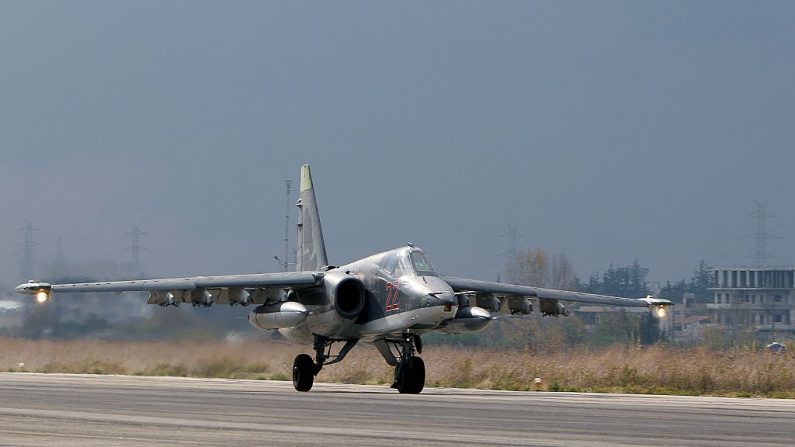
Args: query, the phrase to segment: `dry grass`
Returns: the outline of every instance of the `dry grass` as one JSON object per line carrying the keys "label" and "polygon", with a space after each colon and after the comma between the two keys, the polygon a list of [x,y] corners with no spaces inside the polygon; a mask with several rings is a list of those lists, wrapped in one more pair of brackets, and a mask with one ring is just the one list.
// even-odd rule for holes
{"label": "dry grass", "polygon": [[[795,357],[791,351],[782,355],[744,350],[716,352],[703,349],[671,349],[659,347],[644,349],[617,347],[596,351],[580,350],[552,353],[441,347],[429,347],[424,356],[427,368],[427,384],[435,386],[520,390],[580,391],[702,395],[757,396],[795,398]],[[91,340],[36,340],[0,338],[0,369],[10,371],[153,375],[289,380],[292,361],[297,353],[310,351],[305,347],[281,342],[111,342]],[[391,384],[393,372],[369,344],[356,347],[344,362],[324,368],[318,381],[373,384]]]}

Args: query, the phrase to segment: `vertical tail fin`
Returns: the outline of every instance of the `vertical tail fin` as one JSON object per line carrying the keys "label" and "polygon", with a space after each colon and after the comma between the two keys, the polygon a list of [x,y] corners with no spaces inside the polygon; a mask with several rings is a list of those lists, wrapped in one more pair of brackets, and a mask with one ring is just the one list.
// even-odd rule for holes
{"label": "vertical tail fin", "polygon": [[297,245],[296,271],[316,271],[329,264],[328,263],[319,214],[309,165],[305,164],[301,168],[299,198],[298,202]]}

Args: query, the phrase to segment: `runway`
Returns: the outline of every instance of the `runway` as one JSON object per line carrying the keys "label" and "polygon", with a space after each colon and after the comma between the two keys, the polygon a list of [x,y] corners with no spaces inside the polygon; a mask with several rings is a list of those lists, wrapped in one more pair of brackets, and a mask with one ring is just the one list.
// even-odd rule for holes
{"label": "runway", "polygon": [[0,446],[220,446],[281,445],[366,446],[406,446],[515,445],[538,446],[791,446],[795,437],[795,402],[784,400],[561,393],[530,393],[428,388],[419,395],[401,395],[385,387],[317,383],[310,393],[297,393],[290,382],[147,377],[0,373]]}

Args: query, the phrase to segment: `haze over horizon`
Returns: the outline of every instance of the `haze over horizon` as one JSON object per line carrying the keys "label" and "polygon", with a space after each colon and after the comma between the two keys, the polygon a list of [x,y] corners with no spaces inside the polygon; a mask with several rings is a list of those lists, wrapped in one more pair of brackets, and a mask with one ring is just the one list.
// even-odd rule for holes
{"label": "haze over horizon", "polygon": [[795,2],[399,2],[197,2],[7,1],[0,3],[0,185],[4,212],[0,225],[0,283],[19,283],[20,230],[28,219],[38,227],[38,261],[52,260],[60,236],[65,257],[76,262],[125,261],[131,222],[145,230],[143,266],[149,276],[245,273],[279,269],[272,256],[283,255],[285,178],[296,181],[300,164],[311,163],[330,260],[339,264],[412,241],[426,249],[440,273],[494,280],[502,266],[507,223],[522,234],[518,244],[568,256],[581,277],[638,260],[655,282],[689,277],[701,259],[715,265],[753,264],[754,201],[765,202],[772,213],[767,229],[781,238],[768,242],[773,264],[795,264],[795,209],[792,205],[795,128]]}

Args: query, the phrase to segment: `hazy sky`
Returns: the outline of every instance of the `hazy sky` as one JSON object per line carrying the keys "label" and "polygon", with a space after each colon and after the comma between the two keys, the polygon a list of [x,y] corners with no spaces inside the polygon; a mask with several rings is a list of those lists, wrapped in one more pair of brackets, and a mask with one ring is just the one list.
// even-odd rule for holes
{"label": "hazy sky", "polygon": [[506,249],[505,224],[513,224],[523,236],[518,243],[568,255],[581,275],[638,260],[656,281],[688,276],[701,258],[720,265],[753,262],[754,200],[765,201],[775,215],[768,229],[783,239],[769,242],[777,264],[795,264],[795,43],[795,2],[591,2],[397,2],[1,1],[0,6],[0,248],[0,281],[18,282],[20,229],[29,218],[41,229],[37,258],[52,258],[59,235],[68,259],[125,261],[129,223],[138,223],[146,231],[144,265],[150,275],[242,273],[277,269],[272,257],[283,252],[284,179],[297,179],[300,163],[311,163],[330,257],[337,264],[412,241],[427,249],[440,272],[494,280]]}

